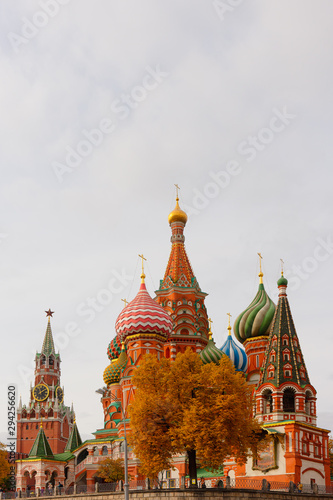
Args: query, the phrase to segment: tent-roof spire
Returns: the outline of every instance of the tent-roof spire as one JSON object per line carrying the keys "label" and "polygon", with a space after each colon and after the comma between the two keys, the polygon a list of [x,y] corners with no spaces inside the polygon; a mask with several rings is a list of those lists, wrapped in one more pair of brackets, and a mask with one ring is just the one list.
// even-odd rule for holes
{"label": "tent-roof spire", "polygon": [[48,318],[48,322],[46,331],[42,347],[41,353],[45,355],[46,356],[50,356],[50,354],[55,354],[55,350],[52,333],[50,321],[50,317],[51,318],[55,312],[50,309],[47,311],[45,311]]}

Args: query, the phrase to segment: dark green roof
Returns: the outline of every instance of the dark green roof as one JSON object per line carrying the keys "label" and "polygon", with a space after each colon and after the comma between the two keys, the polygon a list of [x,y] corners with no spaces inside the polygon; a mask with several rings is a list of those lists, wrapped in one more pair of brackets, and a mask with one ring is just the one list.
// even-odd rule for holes
{"label": "dark green roof", "polygon": [[65,448],[65,451],[70,452],[71,452],[77,448],[82,445],[82,440],[76,424],[76,422],[74,422],[72,429]]}
{"label": "dark green roof", "polygon": [[[287,297],[285,293],[280,294],[278,303],[271,329],[268,343],[265,354],[260,382],[260,384],[266,383],[270,383],[277,388],[286,382],[293,382],[302,387],[310,383],[300,346]],[[274,372],[274,377],[269,376]],[[274,367],[273,371],[270,367]],[[288,376],[284,375],[288,372]]]}
{"label": "dark green roof", "polygon": [[42,427],[41,427],[35,440],[28,457],[31,458],[49,458],[53,459],[54,456],[46,436]]}
{"label": "dark green roof", "polygon": [[52,333],[50,322],[49,320],[48,323],[44,339],[41,353],[45,355],[46,356],[50,356],[50,354],[55,354],[55,350]]}
{"label": "dark green roof", "polygon": [[54,460],[59,461],[63,461],[61,462],[67,461],[75,457],[70,451],[68,453],[68,451],[63,453],[54,455]]}

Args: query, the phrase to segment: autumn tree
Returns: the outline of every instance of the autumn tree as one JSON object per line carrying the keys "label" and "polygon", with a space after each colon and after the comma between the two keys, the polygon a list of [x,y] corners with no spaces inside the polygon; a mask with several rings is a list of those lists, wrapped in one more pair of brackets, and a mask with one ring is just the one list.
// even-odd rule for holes
{"label": "autumn tree", "polygon": [[142,464],[141,471],[149,477],[156,477],[159,471],[172,467],[172,458],[175,454],[188,453],[190,478],[196,482],[196,454],[200,457],[201,466],[216,469],[222,465],[227,456],[234,456],[239,463],[245,463],[251,449],[255,447],[260,431],[260,426],[252,416],[252,403],[251,390],[247,385],[243,374],[235,371],[234,366],[227,356],[223,356],[218,364],[211,363],[204,365],[198,355],[188,348],[184,354],[178,354],[174,362],[164,358],[160,361],[153,355],[146,355],[133,376],[133,383],[136,388],[135,398],[130,408],[131,428],[130,443]]}
{"label": "autumn tree", "polygon": [[4,484],[9,475],[10,471],[10,467],[9,463],[7,459],[8,453],[6,449],[6,446],[2,443],[0,443],[0,484]]}
{"label": "autumn tree", "polygon": [[119,459],[105,458],[100,464],[98,471],[98,476],[102,478],[107,482],[117,482],[121,480],[124,481],[125,476],[123,459],[117,458]]}

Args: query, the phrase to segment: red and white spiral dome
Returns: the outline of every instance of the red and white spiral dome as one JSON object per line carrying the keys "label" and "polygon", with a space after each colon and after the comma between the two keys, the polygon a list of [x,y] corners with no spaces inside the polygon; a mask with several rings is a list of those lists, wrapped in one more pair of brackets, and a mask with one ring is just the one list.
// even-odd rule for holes
{"label": "red and white spiral dome", "polygon": [[148,293],[144,282],[142,282],[138,293],[134,299],[121,311],[116,321],[115,328],[120,341],[123,342],[127,336],[142,334],[155,334],[167,338],[170,333],[172,332],[173,324],[171,319],[167,312],[155,301],[151,297]]}

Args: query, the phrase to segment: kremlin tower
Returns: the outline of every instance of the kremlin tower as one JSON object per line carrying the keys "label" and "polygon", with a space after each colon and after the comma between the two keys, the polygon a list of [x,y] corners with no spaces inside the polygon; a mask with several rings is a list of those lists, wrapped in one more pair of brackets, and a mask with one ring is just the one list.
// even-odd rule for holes
{"label": "kremlin tower", "polygon": [[43,342],[41,352],[36,354],[35,361],[35,375],[34,386],[30,388],[30,396],[28,405],[22,405],[21,400],[17,411],[17,452],[23,455],[27,455],[30,451],[39,431],[42,420],[48,439],[49,443],[54,453],[63,453],[72,428],[74,415],[73,408],[72,410],[64,404],[64,391],[60,383],[60,365],[61,361],[60,356],[55,350],[50,322],[53,312],[49,309],[46,313],[48,320],[46,331]]}

